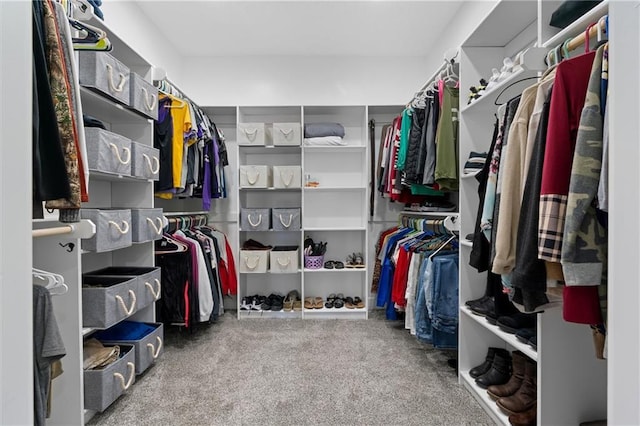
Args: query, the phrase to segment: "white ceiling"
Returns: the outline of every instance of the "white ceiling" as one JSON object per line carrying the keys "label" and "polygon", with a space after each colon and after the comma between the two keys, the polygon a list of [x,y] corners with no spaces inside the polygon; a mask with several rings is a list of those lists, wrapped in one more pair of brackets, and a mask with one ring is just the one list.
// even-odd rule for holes
{"label": "white ceiling", "polygon": [[375,56],[425,56],[461,6],[462,1],[404,1],[400,0],[344,1],[316,1],[312,0],[290,1],[188,1],[146,0],[137,2],[138,6],[184,57],[268,55]]}

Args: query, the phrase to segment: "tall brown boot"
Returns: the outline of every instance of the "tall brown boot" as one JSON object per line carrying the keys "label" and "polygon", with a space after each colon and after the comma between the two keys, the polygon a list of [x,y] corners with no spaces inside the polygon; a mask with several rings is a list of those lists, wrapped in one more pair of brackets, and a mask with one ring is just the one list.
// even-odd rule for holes
{"label": "tall brown boot", "polygon": [[508,397],[504,397],[497,400],[497,404],[501,409],[510,414],[520,413],[528,410],[536,404],[537,396],[537,367],[536,363],[530,360],[525,360],[525,373],[524,378],[520,387],[514,394]]}
{"label": "tall brown boot", "polygon": [[513,395],[521,386],[525,372],[525,363],[527,358],[521,351],[516,351],[512,353],[512,374],[508,382],[502,385],[492,385],[487,388],[487,392],[492,399],[496,400],[503,397],[507,397]]}
{"label": "tall brown boot", "polygon": [[535,403],[533,407],[528,410],[523,412],[510,415],[508,419],[512,426],[536,426],[537,414],[537,408]]}

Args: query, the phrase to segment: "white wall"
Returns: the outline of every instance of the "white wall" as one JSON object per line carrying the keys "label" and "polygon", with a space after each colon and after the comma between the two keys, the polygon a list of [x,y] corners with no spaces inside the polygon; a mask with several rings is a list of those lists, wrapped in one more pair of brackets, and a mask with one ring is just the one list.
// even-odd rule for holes
{"label": "white wall", "polygon": [[[166,70],[169,78],[173,81],[180,81],[184,59],[168,39],[166,33],[161,33],[158,27],[146,17],[140,8],[136,5],[137,1],[125,0],[110,0],[103,2],[101,8],[105,17],[105,23],[123,40],[150,63]],[[180,26],[176,26],[173,30],[179,30]]]}

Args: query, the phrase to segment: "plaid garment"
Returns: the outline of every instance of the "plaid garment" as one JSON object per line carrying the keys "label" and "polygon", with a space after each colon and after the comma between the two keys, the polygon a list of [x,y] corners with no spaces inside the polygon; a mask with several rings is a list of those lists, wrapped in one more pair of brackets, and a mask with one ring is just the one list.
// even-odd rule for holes
{"label": "plaid garment", "polygon": [[540,207],[538,237],[538,258],[546,261],[559,263],[561,261],[562,243],[568,195],[548,194],[540,195]]}

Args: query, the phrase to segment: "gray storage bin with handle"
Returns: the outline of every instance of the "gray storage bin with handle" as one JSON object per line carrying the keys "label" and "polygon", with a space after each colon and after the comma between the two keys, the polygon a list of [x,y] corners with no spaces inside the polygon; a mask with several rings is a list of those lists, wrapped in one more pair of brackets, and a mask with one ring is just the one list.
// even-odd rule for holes
{"label": "gray storage bin with handle", "polygon": [[102,412],[107,408],[131,386],[135,381],[135,350],[133,345],[120,345],[120,355],[119,359],[107,366],[101,369],[89,370],[84,370],[84,408],[87,409]]}
{"label": "gray storage bin with handle", "polygon": [[131,141],[127,138],[118,134],[100,128],[88,127],[85,130],[88,168],[91,170],[128,176],[131,176],[132,166],[132,162]]}
{"label": "gray storage bin with handle", "polygon": [[163,224],[163,209],[159,208],[155,208],[153,209],[131,209],[132,242],[143,242],[156,240],[162,238]]}
{"label": "gray storage bin with handle", "polygon": [[83,51],[78,51],[79,81],[80,85],[96,89],[112,98],[121,102],[126,105],[129,105],[130,99],[130,69],[123,64],[114,57],[105,52]]}
{"label": "gray storage bin with handle", "polygon": [[92,220],[96,227],[96,232],[94,236],[88,239],[81,239],[81,245],[82,249],[90,251],[102,252],[130,246],[132,244],[131,225],[131,210],[119,210],[81,209],[80,213],[82,219],[87,219]]}
{"label": "gray storage bin with handle", "polygon": [[159,161],[160,154],[158,149],[143,144],[135,141],[131,141],[132,158],[131,173],[132,176],[146,179],[155,180],[159,179],[160,162]]}
{"label": "gray storage bin with handle", "polygon": [[[145,335],[140,339],[136,340],[118,339],[103,339],[98,332],[96,338],[106,345],[120,345],[124,344],[134,346],[135,350],[135,371],[136,375],[141,374],[149,368],[162,353],[163,343],[163,323],[144,323],[154,328],[154,330]],[[134,322],[125,321],[120,324],[124,325],[135,324]]]}
{"label": "gray storage bin with handle", "polygon": [[130,316],[137,311],[137,306],[138,280],[134,277],[115,277],[93,276],[83,276],[82,283],[82,321],[83,327],[88,327],[104,329],[111,327],[126,318]]}
{"label": "gray storage bin with handle", "polygon": [[246,231],[266,231],[270,229],[270,208],[241,208],[241,230]]}
{"label": "gray storage bin with handle", "polygon": [[130,77],[130,107],[135,110],[140,112],[146,116],[155,120],[158,120],[158,89],[134,72],[131,72]]}
{"label": "gray storage bin with handle", "polygon": [[301,229],[300,210],[299,208],[272,208],[272,226],[273,230],[280,231],[298,231]]}
{"label": "gray storage bin with handle", "polygon": [[82,275],[85,277],[122,277],[135,278],[137,281],[137,288],[136,292],[137,298],[137,308],[141,309],[152,304],[161,298],[161,268],[157,267],[116,266],[112,266],[102,269],[88,272]]}

